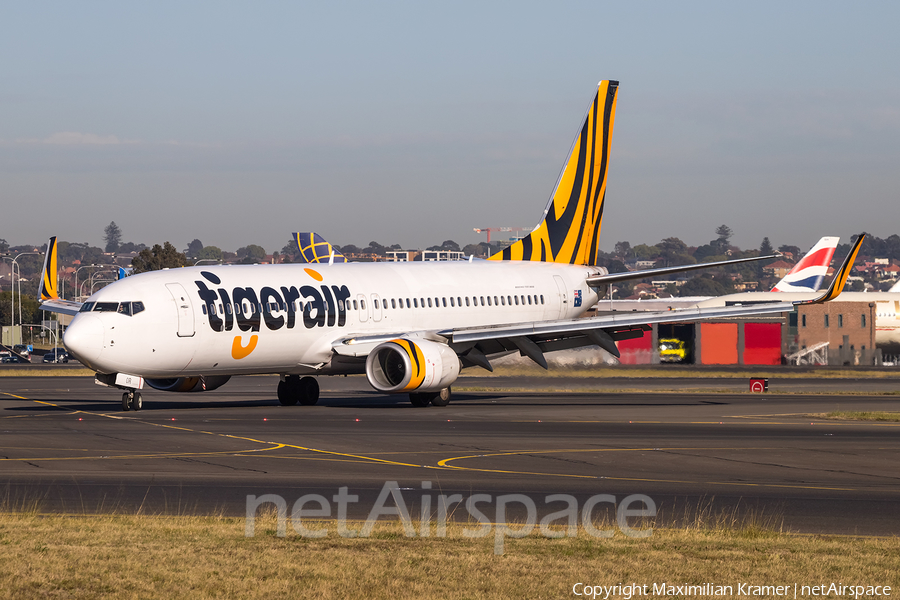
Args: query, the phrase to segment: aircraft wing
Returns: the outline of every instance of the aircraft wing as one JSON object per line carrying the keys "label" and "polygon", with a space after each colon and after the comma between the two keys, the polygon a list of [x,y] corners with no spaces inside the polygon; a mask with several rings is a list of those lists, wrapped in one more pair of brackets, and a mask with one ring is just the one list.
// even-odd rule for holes
{"label": "aircraft wing", "polygon": [[866,234],[862,232],[827,290],[814,299],[794,302],[757,303],[745,306],[711,307],[702,308],[696,307],[663,311],[626,313],[585,318],[529,322],[417,332],[402,332],[372,336],[348,337],[335,341],[332,347],[335,354],[359,358],[364,357],[380,344],[399,338],[428,338],[446,343],[459,355],[465,366],[480,366],[492,371],[488,355],[517,351],[547,369],[544,353],[590,345],[596,345],[619,357],[615,341],[640,337],[655,323],[683,322],[789,312],[794,310],[795,305],[824,303],[840,295]]}
{"label": "aircraft wing", "polygon": [[78,313],[84,303],[56,298],[54,299],[43,300],[40,305],[41,310],[68,315],[74,315]]}

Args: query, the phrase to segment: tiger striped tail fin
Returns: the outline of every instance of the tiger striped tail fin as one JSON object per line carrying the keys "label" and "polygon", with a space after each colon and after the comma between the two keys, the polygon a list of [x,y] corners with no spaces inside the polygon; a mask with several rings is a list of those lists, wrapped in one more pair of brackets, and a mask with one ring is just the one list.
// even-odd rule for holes
{"label": "tiger striped tail fin", "polygon": [[618,81],[606,80],[599,83],[597,94],[589,108],[544,213],[542,221],[532,232],[495,255],[490,260],[518,260],[552,262],[582,265],[595,264],[606,191],[608,161],[615,114]]}

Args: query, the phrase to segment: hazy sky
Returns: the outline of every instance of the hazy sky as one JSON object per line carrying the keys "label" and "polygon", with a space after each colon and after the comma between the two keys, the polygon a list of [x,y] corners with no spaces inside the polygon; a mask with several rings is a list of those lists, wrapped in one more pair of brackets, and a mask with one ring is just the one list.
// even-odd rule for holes
{"label": "hazy sky", "polygon": [[229,250],[251,243],[279,250],[296,230],[315,230],[336,244],[398,243],[411,249],[451,239],[463,244],[484,240],[472,227],[535,226],[600,78],[621,80],[601,244],[608,251],[618,240],[652,243],[672,234],[695,246],[711,240],[717,224],[729,224],[739,247],[758,246],[762,238],[809,247],[822,235],[848,236],[865,230],[881,237],[900,232],[900,4],[893,2],[631,2],[456,2],[450,3],[118,2],[5,2],[0,9],[0,234],[12,244],[41,243],[49,236],[101,245],[104,226],[114,219],[123,231],[123,240],[151,244],[169,240],[182,249],[194,238]]}

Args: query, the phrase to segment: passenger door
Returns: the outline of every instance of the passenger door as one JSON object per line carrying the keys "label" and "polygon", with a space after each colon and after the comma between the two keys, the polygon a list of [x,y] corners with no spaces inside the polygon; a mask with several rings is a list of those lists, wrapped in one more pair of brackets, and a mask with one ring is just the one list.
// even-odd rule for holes
{"label": "passenger door", "polygon": [[193,337],[195,333],[194,322],[194,317],[190,300],[187,293],[181,284],[177,283],[169,283],[165,285],[172,296],[175,303],[177,314],[177,333],[178,337]]}

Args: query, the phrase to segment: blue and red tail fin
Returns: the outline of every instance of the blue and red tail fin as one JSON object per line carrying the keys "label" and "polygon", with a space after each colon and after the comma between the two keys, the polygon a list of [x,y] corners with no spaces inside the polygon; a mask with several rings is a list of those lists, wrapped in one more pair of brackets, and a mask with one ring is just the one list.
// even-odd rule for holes
{"label": "blue and red tail fin", "polygon": [[333,248],[334,247],[318,234],[314,232],[301,232],[292,234],[297,244],[304,262],[309,263],[340,263],[347,262],[345,257]]}
{"label": "blue and red tail fin", "polygon": [[600,81],[595,97],[588,110],[540,223],[532,232],[502,251],[490,257],[491,260],[518,260],[552,262],[583,265],[595,264],[606,190],[608,161],[614,122],[618,81]]}
{"label": "blue and red tail fin", "polygon": [[818,291],[826,274],[840,237],[822,237],[809,251],[770,291],[775,292],[811,292]]}

